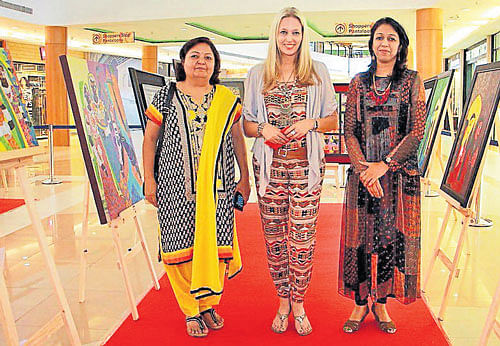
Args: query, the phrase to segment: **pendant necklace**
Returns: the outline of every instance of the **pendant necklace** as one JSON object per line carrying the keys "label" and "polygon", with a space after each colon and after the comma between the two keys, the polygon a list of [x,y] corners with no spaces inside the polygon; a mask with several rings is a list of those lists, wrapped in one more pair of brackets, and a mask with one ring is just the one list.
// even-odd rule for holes
{"label": "pendant necklace", "polygon": [[288,88],[287,84],[291,82],[290,81],[294,73],[294,71],[292,71],[289,76],[286,82],[282,83],[281,84],[278,80],[277,83],[278,87],[281,92],[282,92],[283,96],[281,99],[280,106],[281,114],[287,115],[291,114],[292,110],[292,94],[295,83],[295,79],[292,85]]}

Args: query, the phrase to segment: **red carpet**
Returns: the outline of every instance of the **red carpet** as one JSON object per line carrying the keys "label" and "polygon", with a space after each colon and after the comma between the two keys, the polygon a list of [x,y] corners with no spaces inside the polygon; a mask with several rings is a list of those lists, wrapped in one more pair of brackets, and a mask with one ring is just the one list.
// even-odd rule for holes
{"label": "red carpet", "polygon": [[106,345],[278,345],[385,345],[448,345],[447,341],[422,300],[408,306],[405,306],[391,299],[388,308],[398,327],[398,332],[394,335],[388,335],[379,331],[371,314],[367,317],[360,331],[353,335],[342,333],[343,324],[350,314],[353,302],[340,296],[337,292],[338,259],[341,204],[321,204],[314,272],[311,285],[306,296],[305,306],[314,332],[305,338],[297,335],[290,317],[288,331],[280,335],[274,333],[269,329],[277,307],[277,299],[266,265],[264,245],[257,204],[246,205],[244,214],[237,212],[238,231],[243,259],[243,271],[235,278],[226,282],[225,292],[218,310],[225,319],[224,329],[217,331],[211,331],[207,338],[196,339],[186,336],[184,318],[178,307],[166,277],[161,278],[161,291],[151,291],[139,305],[140,320],[133,321],[130,315]]}
{"label": "red carpet", "polygon": [[24,205],[24,199],[0,199],[0,214],[16,208],[22,205]]}

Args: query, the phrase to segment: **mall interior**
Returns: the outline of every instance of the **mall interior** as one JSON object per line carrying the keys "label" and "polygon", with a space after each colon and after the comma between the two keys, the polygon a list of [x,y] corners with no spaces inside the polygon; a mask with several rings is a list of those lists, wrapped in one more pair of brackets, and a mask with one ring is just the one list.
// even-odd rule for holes
{"label": "mall interior", "polygon": [[[492,79],[490,91],[496,108],[485,116],[489,125],[484,127],[485,140],[477,156],[464,164],[475,173],[465,202],[443,190],[442,182],[461,132],[477,76],[500,69],[500,2],[496,0],[410,0],[393,1],[339,0],[330,2],[317,0],[291,2],[256,0],[239,5],[227,0],[211,2],[197,0],[175,1],[123,1],[0,0],[0,27],[1,63],[12,66],[25,111],[32,123],[38,145],[15,150],[0,146],[0,267],[0,306],[2,330],[0,345],[55,345],[148,344],[152,343],[113,341],[125,320],[136,335],[147,334],[140,324],[172,314],[173,318],[163,325],[157,344],[189,344],[193,339],[185,335],[183,317],[175,303],[162,264],[157,261],[158,238],[156,208],[141,199],[116,219],[102,221],[90,184],[60,61],[61,55],[113,66],[130,135],[138,160],[142,163],[143,117],[140,113],[151,98],[147,75],[154,81],[174,79],[181,45],[192,38],[205,35],[215,43],[221,57],[221,82],[243,98],[245,79],[250,68],[266,59],[270,23],[282,7],[295,6],[306,15],[312,58],[327,65],[339,105],[339,131],[325,134],[326,171],[321,200],[325,222],[331,205],[343,205],[349,159],[343,139],[343,122],[348,84],[353,76],[367,69],[371,59],[368,47],[370,27],[377,19],[389,16],[401,23],[409,35],[408,68],[419,71],[426,89],[427,117],[436,115],[435,134],[421,179],[421,264],[422,310],[445,343],[455,346],[476,345],[500,345],[500,260],[496,255],[500,248],[500,210],[495,201],[500,190],[500,161],[498,100],[500,96],[499,73]],[[323,333],[326,339],[301,338],[291,329],[284,334],[288,344],[439,345],[423,337],[428,331],[417,315],[405,315],[403,305],[392,301],[388,309],[399,309],[398,334],[389,336],[376,331],[372,316],[367,323],[370,334],[342,335],[342,323],[350,314],[351,305],[347,300],[334,309],[335,321],[318,313],[323,303],[313,301],[324,289],[337,296],[337,279],[318,269],[313,276],[313,284],[328,283],[327,288],[311,285],[309,317],[315,327],[311,336]],[[246,324],[258,338],[248,344],[263,345],[280,343],[280,335],[271,333],[268,326],[275,313],[261,317],[259,302],[241,312],[242,318],[223,302],[221,307],[228,312],[225,324]],[[170,296],[169,306],[157,306],[158,317],[151,317],[143,303],[135,313],[137,303],[154,291],[154,277],[162,278],[159,294]],[[217,338],[200,340],[209,344],[237,344],[246,340],[222,338],[224,331],[217,331]],[[269,276],[262,276],[263,289],[268,296],[273,295]],[[256,204],[255,181],[250,173],[252,189],[249,204]],[[249,166],[253,139],[246,138]],[[248,322],[262,318],[262,334],[258,326]],[[245,286],[245,268],[238,280]],[[147,244],[146,258],[141,244]],[[228,302],[232,287],[228,282]],[[145,71],[135,75],[129,71]],[[262,237],[259,229],[254,237]],[[329,266],[338,266],[336,259]]]}

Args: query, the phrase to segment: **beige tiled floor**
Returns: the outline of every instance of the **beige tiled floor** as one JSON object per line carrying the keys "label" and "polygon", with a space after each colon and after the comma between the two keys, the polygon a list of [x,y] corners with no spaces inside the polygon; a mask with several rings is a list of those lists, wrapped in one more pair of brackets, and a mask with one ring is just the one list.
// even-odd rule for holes
{"label": "beige tiled floor", "polygon": [[[109,227],[99,225],[95,211],[95,206],[91,205],[89,222],[88,263],[86,287],[87,298],[84,303],[78,303],[79,271],[83,207],[84,168],[76,136],[72,136],[72,147],[56,149],[56,175],[64,181],[61,185],[49,186],[40,183],[48,173],[47,157],[41,157],[28,171],[43,217],[42,221],[50,247],[82,342],[88,344],[99,344],[106,339],[128,314],[128,305],[121,274],[116,265],[116,256]],[[500,153],[491,150],[486,161],[483,188],[483,215],[495,221],[493,228],[469,230],[469,256],[463,256],[460,263],[461,271],[453,286],[449,307],[442,324],[453,345],[476,345],[500,274],[499,260],[496,254],[500,249],[500,235],[498,231],[500,215],[496,200],[500,185],[500,180],[496,174],[500,168]],[[0,246],[6,247],[7,259],[6,281],[20,339],[25,340],[57,312],[57,302],[49,281],[35,235],[26,220],[21,208],[0,216],[0,233],[9,234],[0,239]],[[443,197],[422,198],[422,272],[426,273],[429,260],[446,207]],[[160,276],[163,272],[162,266],[156,262],[156,217],[154,208],[141,202],[137,208],[148,242],[156,271]],[[144,259],[140,253],[130,261],[129,269],[134,291],[139,300],[152,285]],[[433,271],[426,298],[433,312],[437,315],[447,275],[444,265],[437,263]],[[341,202],[343,190],[336,189],[332,166],[327,171],[322,198],[322,202]],[[444,250],[451,256],[456,246],[460,222],[456,221],[444,238]],[[133,223],[129,222],[119,229],[124,247],[131,246],[135,240]],[[48,345],[68,345],[65,329],[60,329],[44,343]],[[21,191],[10,175],[9,189],[0,188],[0,197],[20,197]],[[441,172],[435,163],[430,178],[439,184]],[[141,133],[136,131],[133,135],[136,149],[140,149]],[[500,341],[493,334],[488,345],[500,345]],[[449,140],[445,139],[443,145],[443,154],[449,150]],[[4,336],[0,334],[0,344],[5,344]],[[255,191],[251,198],[255,201]]]}

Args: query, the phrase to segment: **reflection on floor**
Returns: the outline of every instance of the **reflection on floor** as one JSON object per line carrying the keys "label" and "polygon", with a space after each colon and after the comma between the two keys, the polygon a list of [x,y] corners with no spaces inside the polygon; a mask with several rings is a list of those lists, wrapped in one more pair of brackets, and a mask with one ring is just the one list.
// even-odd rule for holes
{"label": "reflection on floor", "polygon": [[[116,257],[111,234],[107,226],[99,225],[95,208],[91,203],[89,222],[87,301],[78,304],[78,286],[83,206],[83,187],[86,182],[84,167],[76,136],[72,136],[72,145],[68,148],[56,148],[55,159],[56,176],[64,181],[59,185],[42,185],[41,181],[48,175],[48,157],[40,157],[35,164],[29,167],[28,172],[34,189],[50,249],[56,263],[82,342],[86,344],[99,344],[109,336],[129,312],[121,275],[116,264]],[[498,229],[500,222],[500,212],[495,202],[500,185],[500,180],[496,174],[500,169],[500,155],[496,148],[489,151],[484,169],[482,215],[494,221],[494,227],[482,229],[477,228],[468,230],[468,256],[462,256],[460,274],[453,286],[449,307],[442,324],[453,345],[472,345],[477,344],[500,273],[499,261],[496,252],[500,250],[500,236]],[[36,237],[27,220],[25,206],[0,215],[0,247],[5,247],[7,252],[6,279],[20,340],[25,340],[53,317],[57,310],[57,304],[38,247]],[[426,272],[430,256],[443,218],[446,205],[442,197],[422,198],[422,271]],[[162,276],[163,268],[156,260],[157,222],[154,208],[141,202],[138,206],[139,214],[151,250],[157,273]],[[433,270],[426,298],[433,312],[437,314],[448,273],[439,261]],[[152,285],[143,257],[139,255],[129,262],[129,271],[136,296],[140,298]],[[344,190],[335,188],[334,167],[328,167],[321,202],[342,202]],[[460,219],[456,222],[451,222],[449,231],[444,240],[444,247],[449,256],[453,255],[457,242]],[[10,175],[9,187],[0,189],[0,198],[18,198],[22,195],[19,186]],[[124,247],[132,245],[136,239],[133,225],[131,221],[120,230]],[[63,328],[50,337],[46,345],[68,345],[68,339]],[[433,164],[431,179],[438,185],[442,174],[438,164]],[[142,136],[140,132],[133,132],[134,142],[139,155]],[[450,145],[449,138],[443,140],[443,153],[447,153]],[[488,345],[500,345],[500,341],[493,334]],[[0,334],[0,344],[5,344],[4,336]],[[255,190],[251,199],[255,202]]]}

